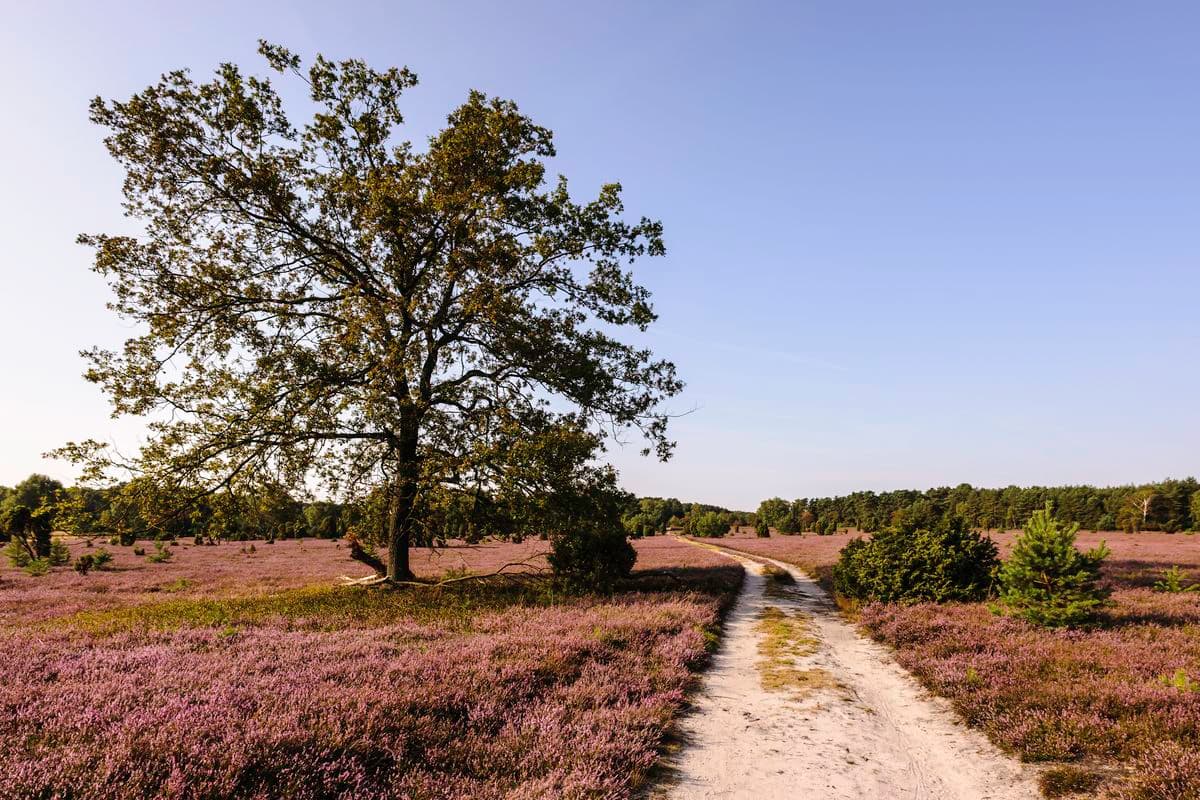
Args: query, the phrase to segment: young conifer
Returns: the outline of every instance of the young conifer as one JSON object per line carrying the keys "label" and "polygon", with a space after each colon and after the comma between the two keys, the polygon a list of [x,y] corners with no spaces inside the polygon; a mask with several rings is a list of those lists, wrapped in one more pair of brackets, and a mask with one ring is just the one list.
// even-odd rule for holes
{"label": "young conifer", "polygon": [[1074,627],[1090,621],[1096,610],[1106,604],[1109,591],[1098,584],[1100,565],[1110,552],[1104,543],[1085,554],[1074,547],[1079,524],[1063,525],[1053,517],[1048,504],[1044,510],[1034,512],[1000,572],[1001,600],[1013,615],[1045,627]]}

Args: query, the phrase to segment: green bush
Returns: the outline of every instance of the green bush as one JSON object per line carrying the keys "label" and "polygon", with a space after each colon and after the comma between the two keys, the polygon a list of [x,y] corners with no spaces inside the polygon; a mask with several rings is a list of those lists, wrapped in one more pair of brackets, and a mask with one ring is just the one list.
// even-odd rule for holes
{"label": "green bush", "polygon": [[580,592],[593,591],[608,592],[613,589],[617,581],[629,575],[637,556],[624,531],[619,525],[612,529],[592,528],[567,534],[558,534],[551,536],[551,550],[547,560],[559,579],[569,591]]}
{"label": "green bush", "polygon": [[29,561],[24,568],[27,574],[37,577],[44,576],[50,572],[51,565],[48,558],[37,558]]}
{"label": "green bush", "polygon": [[150,563],[162,563],[170,560],[172,556],[172,552],[166,544],[164,540],[155,540],[155,552],[145,556]]}
{"label": "green bush", "polygon": [[687,527],[689,533],[695,536],[709,538],[723,538],[729,530],[731,524],[729,518],[723,513],[712,511],[705,511],[690,519]]}
{"label": "green bush", "polygon": [[1184,585],[1186,574],[1179,566],[1173,566],[1164,571],[1162,580],[1156,582],[1153,586],[1153,591],[1168,593],[1179,593],[1200,591],[1200,584],[1194,583]]}
{"label": "green bush", "polygon": [[1110,552],[1104,543],[1087,553],[1082,553],[1074,547],[1079,524],[1062,525],[1051,514],[1048,504],[1045,509],[1034,513],[1015,542],[1012,553],[1000,570],[1001,600],[1011,614],[1045,627],[1074,627],[1091,621],[1096,610],[1106,604],[1109,591],[1099,585],[1100,565]]}
{"label": "green bush", "polygon": [[21,541],[14,537],[9,542],[5,548],[5,554],[12,565],[17,568],[25,569],[33,558]]}
{"label": "green bush", "polygon": [[65,542],[56,539],[50,544],[48,558],[49,561],[52,566],[63,566],[69,564],[71,559],[70,551]]}
{"label": "green bush", "polygon": [[757,538],[770,538],[770,530],[765,521],[759,520],[756,525],[755,529]]}
{"label": "green bush", "polygon": [[990,594],[998,565],[997,548],[992,541],[969,529],[959,520],[935,530],[917,530],[895,529],[875,534],[871,539],[856,538],[847,544],[833,570],[834,587],[839,594],[853,599],[886,602],[938,602],[979,600]]}

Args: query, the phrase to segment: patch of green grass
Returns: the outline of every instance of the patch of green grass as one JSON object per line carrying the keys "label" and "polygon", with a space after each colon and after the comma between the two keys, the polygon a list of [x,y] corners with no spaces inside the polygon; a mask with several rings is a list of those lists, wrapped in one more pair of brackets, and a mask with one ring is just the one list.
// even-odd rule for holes
{"label": "patch of green grass", "polygon": [[194,581],[185,578],[181,578],[174,581],[151,588],[149,591],[158,591],[168,593],[176,593],[184,591],[195,585]]}
{"label": "patch of green grass", "polygon": [[411,587],[402,589],[353,586],[314,586],[288,590],[269,595],[220,598],[180,598],[103,611],[83,611],[46,622],[49,627],[105,634],[135,630],[163,631],[184,628],[245,628],[276,621],[300,627],[334,630],[349,626],[384,625],[399,619],[408,619],[469,627],[473,616],[480,611],[497,610],[516,604],[547,605],[546,594],[533,587],[481,582],[440,588]]}
{"label": "patch of green grass", "polygon": [[767,606],[760,613],[760,618],[757,628],[761,636],[758,647],[760,658],[758,665],[762,687],[769,691],[787,691],[797,700],[816,690],[837,688],[841,685],[829,672],[819,668],[803,669],[796,666],[795,659],[814,654],[820,645],[802,611],[789,614],[776,606]]}

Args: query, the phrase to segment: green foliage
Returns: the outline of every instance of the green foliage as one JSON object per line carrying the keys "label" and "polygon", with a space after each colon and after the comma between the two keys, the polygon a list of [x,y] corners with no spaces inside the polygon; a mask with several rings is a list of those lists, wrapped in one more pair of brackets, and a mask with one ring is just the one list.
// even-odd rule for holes
{"label": "green foliage", "polygon": [[53,528],[53,514],[63,492],[63,486],[60,482],[42,474],[34,473],[5,493],[4,497],[0,504],[0,519],[4,519],[7,512],[15,507],[24,506],[32,513],[40,512],[48,516],[48,521]]}
{"label": "green foliage", "polygon": [[722,538],[728,533],[731,523],[729,517],[725,513],[713,511],[707,511],[696,515],[689,516],[688,522],[685,526],[685,531],[694,536],[709,538]]}
{"label": "green foliage", "polygon": [[112,560],[112,556],[107,550],[99,549],[94,552],[81,555],[74,562],[73,568],[81,574],[86,574],[93,569],[100,570],[105,569]]}
{"label": "green foliage", "polygon": [[1153,591],[1168,593],[1179,593],[1195,591],[1200,591],[1200,583],[1183,584],[1186,574],[1179,566],[1173,566],[1164,571],[1163,579],[1153,585]]}
{"label": "green foliage", "polygon": [[83,554],[76,559],[73,565],[74,570],[81,574],[86,574],[93,568],[93,559],[91,554]]}
{"label": "green foliage", "polygon": [[163,563],[168,561],[172,558],[173,554],[166,542],[161,540],[154,543],[155,551],[146,556],[147,561],[151,563]]}
{"label": "green foliage", "polygon": [[20,539],[13,538],[7,544],[4,551],[11,564],[15,567],[23,569],[34,559],[34,556]]}
{"label": "green foliage", "polygon": [[1091,796],[1103,783],[1103,775],[1087,769],[1069,765],[1059,765],[1044,770],[1038,778],[1039,788],[1045,798],[1056,798],[1074,796]]}
{"label": "green foliage", "polygon": [[1080,553],[1074,545],[1079,524],[1062,525],[1047,508],[1033,513],[1000,571],[1001,600],[1011,614],[1045,627],[1072,627],[1088,623],[1099,608],[1105,605],[1109,592],[1098,584],[1101,564],[1110,552],[1104,544],[1086,553]]}
{"label": "green foliage", "polygon": [[624,530],[591,528],[573,533],[551,536],[551,549],[548,560],[558,577],[571,592],[611,592],[618,580],[628,577],[636,559],[636,552],[627,540]]}
{"label": "green foliage", "polygon": [[766,522],[761,517],[757,520],[755,528],[756,537],[761,538],[770,538],[770,530]]}
{"label": "green foliage", "polygon": [[48,558],[37,558],[29,561],[24,568],[26,573],[31,576],[38,577],[43,576],[49,573],[51,569],[51,565]]}
{"label": "green foliage", "polygon": [[0,513],[0,528],[8,532],[10,543],[15,548],[22,549],[30,560],[41,559],[47,560],[51,557],[52,541],[51,515],[44,509],[34,512],[26,505],[8,503]]}
{"label": "green foliage", "polygon": [[956,522],[934,530],[914,530],[894,529],[876,534],[870,539],[857,538],[847,544],[833,570],[834,587],[839,594],[853,599],[888,602],[955,601],[972,601],[984,598],[990,593],[998,563],[996,546],[992,541]]}
{"label": "green foliage", "polygon": [[959,517],[974,529],[1013,528],[1050,502],[1058,519],[1080,523],[1081,528],[1091,530],[1112,530],[1120,526],[1130,531],[1145,530],[1177,531],[1200,528],[1200,482],[1193,478],[1167,479],[1154,484],[1099,488],[1091,486],[976,488],[968,484],[924,490],[899,490],[880,493],[863,491],[843,496],[797,500],[790,504],[778,497],[764,502],[759,510],[768,514],[768,523],[782,531],[788,516],[795,520],[799,530],[808,531],[815,527],[824,533],[839,524],[869,532],[895,527],[931,529]]}
{"label": "green foliage", "polygon": [[51,542],[47,558],[52,566],[63,566],[69,564],[71,559],[69,548],[61,539],[56,539]]}
{"label": "green foliage", "polygon": [[643,497],[639,499],[635,505],[631,506],[623,518],[624,524],[631,535],[650,536],[660,533],[665,533],[671,520],[676,517],[681,517],[685,512],[684,504],[674,498]]}
{"label": "green foliage", "polygon": [[1173,675],[1163,675],[1159,677],[1159,681],[1163,686],[1176,689],[1182,692],[1200,692],[1200,682],[1191,679],[1186,670],[1182,668],[1178,668]]}
{"label": "green foliage", "polygon": [[621,513],[631,498],[616,487],[615,472],[610,469],[585,468],[575,465],[566,476],[549,473],[545,476],[559,482],[530,513],[533,523],[550,531],[551,550],[547,559],[560,584],[572,592],[611,592],[619,580],[628,577],[638,555],[628,540]]}
{"label": "green foliage", "polygon": [[756,513],[759,523],[782,530],[782,524],[789,515],[791,507],[788,501],[778,497],[774,497],[761,502]]}
{"label": "green foliage", "polygon": [[[217,536],[246,538],[245,518],[263,528],[294,529],[299,519],[262,519],[254,502],[277,478],[286,486],[310,486],[332,497],[363,502],[374,525],[360,525],[354,535],[388,546],[388,563],[367,562],[396,579],[408,577],[408,545],[462,521],[446,501],[478,496],[481,509],[509,512],[516,503],[512,444],[557,428],[586,427],[598,440],[633,432],[643,437],[645,453],[667,458],[673,449],[661,403],[682,390],[673,365],[620,338],[623,332],[644,330],[656,319],[649,292],[634,279],[632,263],[665,253],[661,223],[647,218],[626,220],[620,184],[606,183],[590,201],[572,198],[566,179],[547,180],[554,136],[507,100],[472,92],[447,117],[446,127],[416,145],[403,140],[403,102],[417,77],[406,69],[377,70],[360,60],[315,59],[307,69],[286,49],[262,41],[260,51],[276,80],[247,75],[237,66],[223,63],[207,81],[176,69],[127,100],[93,100],[90,118],[106,130],[105,146],[124,172],[125,208],[144,236],[88,234],[79,239],[95,251],[94,269],[110,283],[114,309],[137,333],[122,348],[90,350],[87,377],[105,390],[116,414],[141,415],[164,409],[204,409],[203,413],[164,415],[136,459],[141,473],[185,511],[224,486],[235,500]],[[69,444],[56,453],[85,466],[85,479],[112,478],[123,466],[103,444],[87,441]],[[289,116],[287,101],[304,92],[303,119]],[[320,520],[325,535],[342,535],[341,521]],[[499,533],[516,536],[532,533],[525,527]],[[161,524],[187,524],[177,514]]]}

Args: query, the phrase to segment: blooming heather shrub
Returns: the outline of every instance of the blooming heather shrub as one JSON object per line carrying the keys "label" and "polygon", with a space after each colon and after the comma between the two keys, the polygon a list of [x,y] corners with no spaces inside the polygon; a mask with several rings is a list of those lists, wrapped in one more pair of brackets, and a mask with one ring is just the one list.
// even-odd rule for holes
{"label": "blooming heather shrub", "polygon": [[859,600],[890,602],[934,601],[938,602],[978,600],[989,595],[998,563],[996,546],[990,540],[968,529],[959,521],[937,530],[894,530],[875,534],[871,539],[856,539],[847,544],[833,570],[833,586],[843,596]]}
{"label": "blooming heather shrub", "polygon": [[[52,618],[31,604],[19,619],[0,609],[0,660],[15,677],[0,684],[0,742],[22,744],[0,747],[0,797],[16,800],[49,797],[95,800],[150,797],[411,800],[577,798],[630,799],[655,759],[663,736],[706,654],[706,639],[737,586],[741,571],[719,556],[661,536],[639,547],[646,570],[673,572],[675,580],[635,572],[620,595],[555,601],[520,583],[497,581],[404,591],[333,586],[330,579],[346,570],[345,548],[282,542],[251,560],[231,548],[207,548],[158,567],[118,552],[121,569],[84,580],[69,572],[27,586],[60,613]],[[537,554],[536,546],[490,545],[434,552],[413,550],[413,566],[428,576],[462,564],[479,573]],[[155,600],[165,575],[194,577],[196,584],[164,600]],[[107,605],[98,611],[56,598],[72,592]],[[272,591],[240,596],[216,589],[268,583]],[[107,581],[115,591],[98,596],[87,589]]]}
{"label": "blooming heather shrub", "polygon": [[1074,545],[1079,524],[1062,525],[1051,514],[1049,505],[1043,510],[1034,512],[999,573],[1002,602],[1012,614],[1035,624],[1047,627],[1074,627],[1091,621],[1096,610],[1104,605],[1110,592],[1099,584],[1101,562],[1110,554],[1104,543],[1086,553],[1079,552]]}
{"label": "blooming heather shrub", "polygon": [[1136,760],[1131,778],[1108,796],[1114,800],[1200,800],[1200,739],[1185,747],[1173,742],[1165,742]]}

